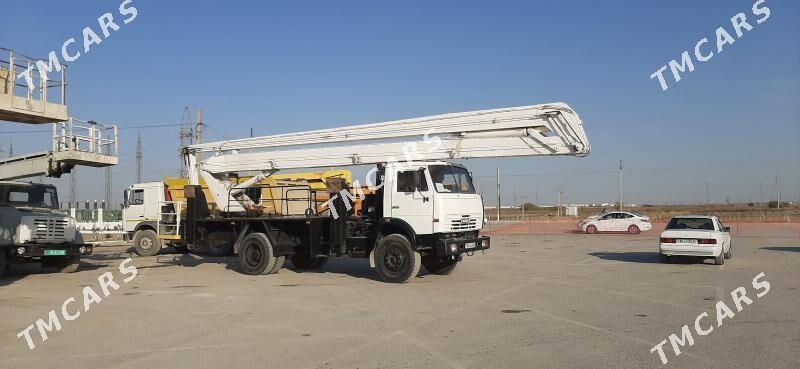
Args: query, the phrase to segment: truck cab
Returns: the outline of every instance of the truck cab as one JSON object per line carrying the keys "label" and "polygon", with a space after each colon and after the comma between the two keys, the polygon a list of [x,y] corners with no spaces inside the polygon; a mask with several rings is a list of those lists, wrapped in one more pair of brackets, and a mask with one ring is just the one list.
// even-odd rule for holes
{"label": "truck cab", "polygon": [[135,249],[140,255],[151,256],[158,254],[162,247],[162,241],[159,235],[159,222],[162,212],[161,207],[165,200],[165,190],[163,182],[147,182],[130,185],[124,192],[123,212],[122,212],[124,236],[126,240],[133,240]]}
{"label": "truck cab", "polygon": [[8,264],[12,262],[41,263],[43,267],[55,269],[61,272],[77,272],[81,255],[91,254],[93,246],[85,243],[81,234],[77,231],[76,220],[58,209],[58,197],[56,188],[51,185],[11,181],[0,181],[0,276],[4,273]]}

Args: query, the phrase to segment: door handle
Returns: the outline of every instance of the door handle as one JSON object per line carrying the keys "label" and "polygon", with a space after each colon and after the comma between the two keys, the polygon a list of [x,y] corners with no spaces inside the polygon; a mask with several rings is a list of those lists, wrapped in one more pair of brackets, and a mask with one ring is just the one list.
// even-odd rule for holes
{"label": "door handle", "polygon": [[395,209],[399,209],[399,205],[394,205],[390,208]]}

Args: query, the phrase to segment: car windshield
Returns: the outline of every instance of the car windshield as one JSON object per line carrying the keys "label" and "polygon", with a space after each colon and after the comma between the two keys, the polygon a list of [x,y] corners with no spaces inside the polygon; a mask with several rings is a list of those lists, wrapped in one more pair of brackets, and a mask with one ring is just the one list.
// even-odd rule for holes
{"label": "car windshield", "polygon": [[50,186],[36,185],[0,185],[0,205],[13,206],[21,206],[42,207],[56,209],[58,205],[58,201],[56,189]]}
{"label": "car windshield", "polygon": [[714,226],[712,220],[708,218],[674,218],[670,220],[670,221],[666,228],[666,229],[671,230],[682,230],[686,229],[693,230],[714,230]]}
{"label": "car windshield", "polygon": [[475,191],[470,174],[465,168],[457,166],[447,165],[431,165],[429,169],[432,181],[437,192],[444,193],[475,193]]}

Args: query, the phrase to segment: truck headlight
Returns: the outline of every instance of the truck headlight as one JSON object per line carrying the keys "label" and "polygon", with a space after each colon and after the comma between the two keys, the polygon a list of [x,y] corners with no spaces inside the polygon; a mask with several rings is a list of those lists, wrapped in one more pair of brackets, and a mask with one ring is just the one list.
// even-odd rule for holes
{"label": "truck headlight", "polygon": [[23,255],[26,251],[26,248],[22,247],[18,247],[17,252],[19,255]]}
{"label": "truck headlight", "polygon": [[85,246],[80,246],[79,248],[79,252],[82,254],[86,253],[87,249]]}
{"label": "truck headlight", "polygon": [[449,245],[450,251],[451,253],[455,253],[457,250],[457,244],[454,243]]}
{"label": "truck headlight", "polygon": [[484,239],[483,241],[482,239],[482,247],[486,248],[487,247],[489,246],[489,241],[488,239]]}

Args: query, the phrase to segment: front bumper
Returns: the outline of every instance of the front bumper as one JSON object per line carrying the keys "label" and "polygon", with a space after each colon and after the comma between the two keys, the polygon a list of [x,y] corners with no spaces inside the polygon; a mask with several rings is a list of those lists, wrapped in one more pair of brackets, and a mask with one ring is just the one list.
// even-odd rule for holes
{"label": "front bumper", "polygon": [[455,255],[460,255],[466,253],[473,253],[471,252],[486,250],[490,248],[490,237],[486,236],[480,236],[482,237],[452,239],[440,240],[435,246],[437,257],[445,257]]}
{"label": "front bumper", "polygon": [[660,244],[659,248],[660,254],[672,256],[690,256],[711,257],[715,257],[721,254],[722,250],[722,245],[686,245],[664,244]]}
{"label": "front bumper", "polygon": [[[22,244],[10,246],[12,254],[17,257],[36,257],[57,256],[91,255],[93,251],[93,244]],[[63,251],[63,255],[59,253]],[[21,253],[18,251],[25,251]]]}

